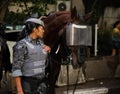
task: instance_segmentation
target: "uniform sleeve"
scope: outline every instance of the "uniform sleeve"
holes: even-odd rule
[[[13,50],[13,58],[12,71],[12,75],[13,77],[22,76],[22,68],[24,61],[25,54],[27,53],[27,48],[24,43],[18,43],[20,42],[16,43],[16,45],[14,45]]]

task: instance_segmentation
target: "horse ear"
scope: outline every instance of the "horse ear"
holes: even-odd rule
[[[93,13],[93,11],[90,11],[90,12],[84,15],[84,20],[87,21],[92,17]]]
[[[76,6],[73,6],[75,7],[71,9],[71,16],[72,22],[76,22],[77,21],[78,22],[80,18],[77,12]]]
[[[76,7],[74,6],[71,10],[71,18],[73,19],[75,17],[76,13]]]

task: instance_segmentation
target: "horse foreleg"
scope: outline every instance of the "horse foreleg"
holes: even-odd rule
[[[58,78],[61,66],[61,64],[60,63],[52,62],[50,76],[49,74],[48,80],[50,81],[48,81],[50,86],[49,87],[49,94],[55,94],[55,88],[56,82]]]

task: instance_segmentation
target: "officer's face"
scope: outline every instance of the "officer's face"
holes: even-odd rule
[[[37,33],[38,38],[43,38],[44,34],[44,29],[41,25],[40,27],[39,25]]]

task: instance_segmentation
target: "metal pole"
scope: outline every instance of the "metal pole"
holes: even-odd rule
[[[67,69],[67,94],[69,93],[69,65],[67,63],[66,67]]]
[[[98,26],[99,25],[95,24],[95,40],[94,51],[94,55],[97,56],[97,36],[98,30]]]

